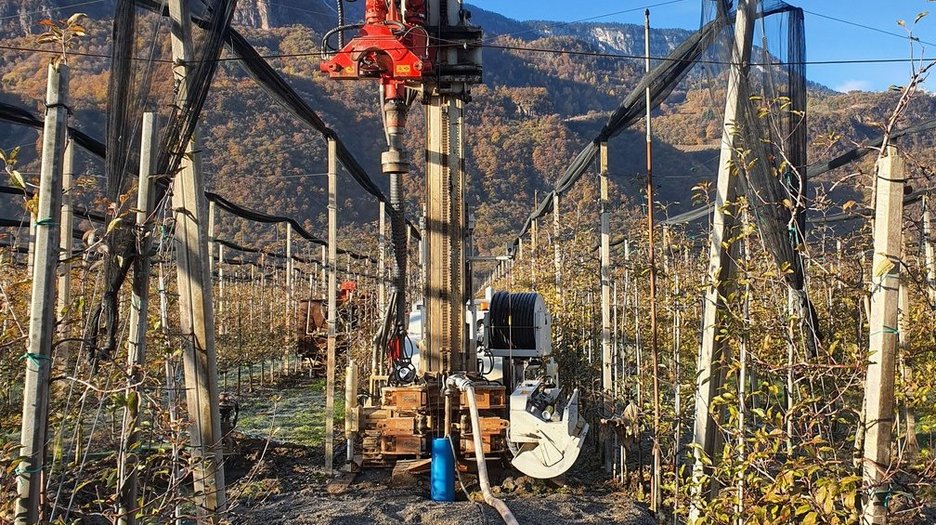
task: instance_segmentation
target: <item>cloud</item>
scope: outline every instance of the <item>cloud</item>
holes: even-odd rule
[[[837,91],[846,93],[853,91],[870,91],[872,86],[870,81],[866,80],[850,79],[851,80],[846,80],[834,88]]]

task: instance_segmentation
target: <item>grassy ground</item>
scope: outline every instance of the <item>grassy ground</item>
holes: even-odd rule
[[[273,387],[267,386],[257,389],[253,395],[243,397],[240,402],[240,416],[237,429],[244,434],[252,438],[265,439],[269,437],[276,441],[287,442],[313,447],[318,447],[324,445],[325,429],[325,378],[309,379],[306,375],[289,377]],[[335,428],[339,430],[344,426],[344,402],[343,381],[336,380],[337,387],[335,394]]]

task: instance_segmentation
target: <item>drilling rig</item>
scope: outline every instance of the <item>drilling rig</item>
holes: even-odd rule
[[[459,459],[475,453],[481,470],[483,458],[509,456],[514,466],[534,478],[552,478],[565,472],[576,459],[588,427],[578,416],[578,392],[565,396],[558,385],[558,370],[550,357],[550,320],[540,295],[488,291],[485,301],[472,299],[470,240],[465,199],[464,106],[470,99],[470,87],[481,82],[481,28],[470,24],[470,12],[457,0],[366,0],[363,23],[346,25],[339,14],[339,25],[324,36],[321,71],[336,80],[377,80],[388,149],[381,156],[382,172],[389,177],[392,272],[387,311],[375,337],[371,392],[365,407],[354,404],[355,392],[347,392],[346,432],[349,439],[349,458],[365,466],[390,466],[400,459],[427,458],[432,437],[451,437]],[[424,107],[426,138],[426,178],[423,246],[424,282],[419,324],[409,322],[405,292],[407,226],[405,222],[402,179],[409,173],[409,159],[402,142],[408,114],[416,100]],[[357,389],[356,381],[348,381],[348,388]]]

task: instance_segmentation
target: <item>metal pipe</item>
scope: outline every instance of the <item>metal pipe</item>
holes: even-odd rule
[[[346,367],[345,402],[345,432],[347,441],[346,446],[346,459],[349,464],[354,461],[354,444],[357,438],[357,419],[358,415],[357,406],[358,373],[357,365],[351,360]]]
[[[482,439],[480,431],[480,420],[472,382],[465,376],[460,374],[451,376],[447,379],[447,385],[454,386],[465,393],[468,401],[472,427],[472,434],[478,471],[479,483],[485,503],[497,510],[506,525],[520,525],[504,502],[493,495],[490,489],[490,485],[484,456]]]

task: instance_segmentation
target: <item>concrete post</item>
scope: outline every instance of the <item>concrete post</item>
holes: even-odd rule
[[[715,483],[705,483],[705,476],[712,471],[703,464],[702,457],[714,460],[718,446],[717,423],[709,412],[712,399],[717,396],[723,381],[724,344],[718,334],[724,323],[725,307],[721,300],[728,295],[729,280],[734,268],[732,256],[738,247],[724,245],[732,237],[737,225],[733,216],[725,212],[725,207],[733,204],[737,197],[737,187],[732,167],[736,136],[733,128],[741,110],[741,105],[750,102],[741,99],[739,91],[741,83],[747,74],[751,51],[755,1],[739,0],[735,24],[735,36],[732,63],[729,73],[721,148],[711,235],[708,275],[708,287],[705,294],[701,347],[697,369],[693,442],[695,446],[689,524],[699,521],[701,508],[717,488]]]
[[[60,234],[61,256],[64,261],[59,264],[57,320],[61,323],[67,310],[71,304],[71,263],[66,260],[71,257],[73,248],[73,239],[74,221],[72,188],[74,173],[75,145],[70,139],[65,146],[62,185],[62,197]],[[63,344],[59,346],[62,355],[57,358],[67,361],[67,353],[63,350],[68,344]]]
[[[74,170],[75,144],[69,139],[65,147],[62,184],[62,196],[60,236],[60,261],[58,271],[56,319],[58,336],[63,341],[58,345],[53,364],[56,370],[56,375],[67,370],[71,357],[72,344],[66,341],[70,334],[67,317],[72,303],[71,296],[71,264],[68,259],[72,256],[74,222],[72,185]],[[64,389],[56,388],[56,395]]]
[[[127,384],[125,394],[127,399],[123,417],[123,438],[118,461],[119,495],[118,525],[136,525],[137,500],[137,456],[139,413],[142,402],[140,391],[145,360],[145,340],[147,325],[148,290],[150,273],[149,254],[151,243],[151,229],[148,223],[153,207],[153,179],[158,145],[154,113],[146,112],[143,116],[136,219],[136,230],[142,241],[138,243],[140,250],[134,269],[129,320]]]
[[[49,383],[52,354],[52,339],[55,332],[55,273],[59,250],[60,226],[57,221],[61,212],[62,180],[66,134],[67,102],[69,72],[67,64],[49,65],[48,71],[38,208],[37,212],[35,244],[35,263],[31,294],[28,347],[23,357],[26,367],[24,385],[20,454],[23,459],[16,469],[17,481],[17,498],[15,508],[15,524],[22,525],[37,523],[40,519],[40,502],[43,491],[43,476],[48,410]]]
[[[869,320],[869,362],[865,384],[865,437],[863,451],[863,484],[865,489],[862,524],[886,524],[886,496],[889,492],[889,479],[891,442],[895,411],[894,397],[895,359],[898,337],[897,325],[900,272],[900,257],[902,241],[902,222],[904,178],[904,162],[894,147],[889,147],[886,157],[879,159],[876,168],[876,194],[874,233],[874,250],[871,279],[871,304]]]
[[[187,406],[192,424],[190,433],[194,488],[196,496],[196,512],[201,523],[218,523],[218,513],[226,508],[221,428],[218,401],[219,397],[212,294],[208,262],[210,258],[208,242],[207,217],[199,149],[194,138],[186,146],[186,152],[172,186],[172,206],[175,211],[177,272],[180,315],[179,331],[187,337],[183,349]],[[174,61],[173,74],[179,85],[178,103],[184,103],[189,89],[187,73],[192,56],[191,18],[187,0],[169,0],[169,6],[172,52]]]

